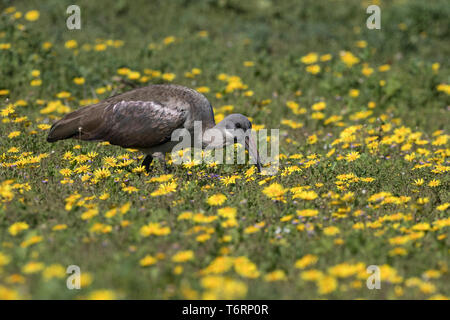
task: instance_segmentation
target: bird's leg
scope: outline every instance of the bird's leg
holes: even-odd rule
[[[150,166],[153,160],[153,159],[152,155],[146,155],[146,156],[143,161],[142,164],[144,166],[147,173],[150,173]]]

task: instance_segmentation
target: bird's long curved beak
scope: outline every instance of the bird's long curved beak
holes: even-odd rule
[[[258,172],[261,172],[261,164],[257,147],[255,140],[254,140],[252,135],[251,134],[245,137],[245,146],[250,156],[255,163],[255,164],[257,168]]]

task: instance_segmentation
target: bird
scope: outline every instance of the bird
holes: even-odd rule
[[[191,136],[192,142],[198,141],[202,149],[214,149],[223,148],[228,144],[242,141],[258,171],[261,172],[261,163],[255,141],[251,134],[252,124],[246,116],[237,113],[228,115],[216,125],[212,105],[204,95],[193,89],[184,86],[172,84],[153,84],[112,96],[97,103],[83,107],[66,115],[51,126],[46,140],[50,143],[70,138],[88,141],[100,141],[127,148],[138,149],[146,155],[142,163],[147,173],[151,171],[150,167],[154,158],[160,159],[167,171],[165,159],[166,153],[171,152],[178,142],[172,140],[172,135],[176,129],[187,130]],[[201,121],[201,132],[194,130],[197,121]],[[222,136],[216,140],[217,132]]]

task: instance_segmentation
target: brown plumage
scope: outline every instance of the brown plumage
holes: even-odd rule
[[[95,104],[81,108],[65,116],[51,127],[47,140],[49,142],[72,138],[90,141],[107,141],[112,144],[127,148],[136,148],[148,154],[143,163],[148,170],[154,156],[164,159],[165,153],[170,151],[177,142],[171,141],[171,136],[174,130],[184,128],[194,135],[194,121],[201,121],[203,132],[215,126],[214,116],[212,107],[208,100],[203,95],[192,89],[177,85],[151,85],[113,96]],[[225,123],[229,129],[230,122],[238,128],[250,129],[251,125],[247,118],[241,115],[234,115],[229,121],[216,125],[221,130],[225,130]]]

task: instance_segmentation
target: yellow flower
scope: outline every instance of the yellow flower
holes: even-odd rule
[[[176,38],[173,36],[169,36],[163,39],[163,43],[166,45],[168,45],[176,41]]]
[[[133,80],[139,79],[141,76],[140,72],[136,71],[131,71],[127,73],[127,75],[128,79]]]
[[[448,139],[450,136],[448,135],[439,135],[432,143],[432,145],[439,146],[439,145],[443,145],[447,144]]]
[[[72,170],[68,168],[64,168],[59,171],[63,176],[71,176],[72,174]]]
[[[303,271],[300,276],[302,280],[307,281],[316,281],[324,277],[324,273],[318,270],[313,269],[311,270]]]
[[[386,264],[381,266],[380,267],[380,273],[383,280],[384,281],[390,282],[396,284],[394,283],[399,283],[403,281],[403,278],[397,274],[397,270],[390,266]],[[367,275],[365,272],[364,276],[367,277]]]
[[[50,125],[46,124],[40,124],[39,123],[38,128],[44,131],[50,129],[51,127]]]
[[[315,64],[313,65],[307,66],[306,69],[307,72],[312,74],[316,74],[320,72],[321,71],[321,67],[319,65]]]
[[[371,68],[367,66],[363,66],[362,71],[361,71],[363,75],[367,77],[371,75],[373,72],[374,71],[373,68]]]
[[[94,46],[94,50],[97,51],[103,51],[107,49],[107,48],[106,44],[100,43],[101,44],[97,44]]]
[[[377,69],[381,72],[385,72],[390,70],[390,65],[386,64],[381,66]]]
[[[438,63],[433,63],[432,66],[432,70],[436,72],[437,71],[440,69],[440,64]]]
[[[217,214],[222,217],[230,219],[231,218],[235,218],[237,213],[237,209],[235,208],[229,207],[226,207],[218,209]]]
[[[340,59],[348,66],[346,67],[351,67],[355,64],[359,63],[360,59],[354,56],[351,52],[345,51],[344,51],[340,53]]]
[[[162,236],[170,234],[171,230],[170,227],[161,227],[159,223],[149,223],[148,225],[144,225],[140,230],[140,234],[145,237],[147,237],[151,235]]]
[[[298,191],[293,193],[295,194],[291,197],[294,199],[298,199],[297,198],[305,200],[313,200],[317,198],[318,196],[316,192],[312,190],[308,191]],[[315,215],[315,214],[311,211],[308,212]],[[307,213],[308,211],[306,211],[303,213]]]
[[[440,185],[440,180],[434,179],[433,180],[429,182],[428,186],[431,187],[436,187]]]
[[[425,222],[421,223],[419,223],[414,225],[412,228],[412,230],[419,231],[426,231],[431,229],[430,224]]]
[[[435,270],[431,269],[429,270],[428,270],[423,273],[423,277],[427,279],[436,279],[440,277],[441,277],[441,272],[439,270]]]
[[[107,192],[104,193],[101,195],[99,197],[100,200],[106,200],[110,197],[109,193],[105,193]]]
[[[210,239],[211,237],[211,235],[209,234],[200,234],[202,235],[198,235],[196,238],[196,241],[200,242],[204,242]]]
[[[338,285],[337,281],[334,277],[330,276],[324,276],[319,279],[317,283],[318,287],[318,293],[322,295],[328,294],[336,290]]]
[[[172,261],[178,263],[180,263],[188,261],[193,260],[194,256],[194,254],[192,250],[188,250],[184,251],[181,251],[177,253],[172,257]]]
[[[304,217],[313,217],[318,215],[318,210],[312,209],[305,209],[303,210],[298,210],[296,211],[297,215]]]
[[[419,285],[419,290],[425,294],[431,294],[435,292],[436,290],[436,286],[434,284],[425,282]]]
[[[89,300],[115,300],[116,298],[116,294],[111,290],[98,290],[91,292],[88,297]]]
[[[354,151],[347,154],[345,158],[347,162],[351,162],[359,158],[360,158],[360,154],[356,151]]]
[[[26,274],[31,274],[36,273],[40,271],[44,268],[44,264],[40,262],[31,261],[22,267],[22,272]]]
[[[81,215],[81,219],[84,220],[89,220],[95,216],[99,215],[98,214],[98,209],[94,208],[93,208],[86,211]]]
[[[338,227],[334,226],[330,226],[328,227],[327,227],[323,229],[323,233],[328,236],[332,236],[337,234],[341,232],[340,231]]]
[[[38,20],[40,15],[39,11],[35,10],[30,10],[32,11],[28,11],[25,15],[25,19],[29,21],[34,21]]]
[[[103,215],[107,218],[111,218],[114,217],[117,213],[117,208],[114,208],[109,210]]]
[[[68,49],[73,49],[77,48],[78,44],[76,40],[69,40],[65,42],[65,47]]]
[[[41,242],[43,239],[43,237],[41,236],[33,236],[29,238],[21,243],[20,246],[21,248],[25,248],[37,243]]]
[[[158,260],[154,257],[150,255],[146,255],[145,257],[140,260],[140,266],[145,267],[155,264]]]
[[[139,190],[139,189],[133,186],[125,186],[127,187],[123,187],[122,190],[123,191],[128,193],[129,194],[136,192],[140,191]]]
[[[367,42],[363,40],[358,41],[356,42],[356,46],[360,48],[365,48],[367,46]]]
[[[67,225],[65,224],[57,224],[59,225],[55,225],[52,229],[54,231],[58,231],[67,229]]]
[[[342,278],[347,278],[353,275],[361,274],[362,273],[366,271],[366,267],[364,263],[348,264],[350,263],[342,263],[337,265],[336,265],[328,269],[329,274],[335,277]]]
[[[54,278],[64,278],[66,275],[66,271],[64,267],[62,265],[58,264],[52,264],[44,269],[43,273],[43,277],[47,280]]]
[[[90,232],[100,234],[104,234],[109,233],[112,231],[112,227],[108,225],[100,223],[95,223],[89,230]]]
[[[235,258],[234,263],[234,267],[236,272],[240,275],[247,278],[255,278],[259,277],[260,274],[258,270],[256,265],[250,261],[247,257],[243,256]]]
[[[7,50],[11,48],[11,44],[9,43],[0,43],[0,50]]]
[[[330,54],[325,54],[320,57],[320,61],[324,62],[328,61],[332,59],[332,55]]]
[[[317,103],[316,103],[311,106],[311,109],[315,111],[321,111],[325,109],[326,107],[326,103],[322,101]]]
[[[210,88],[205,86],[201,86],[203,87],[197,87],[196,90],[201,93],[206,93],[210,92]]]
[[[295,264],[295,267],[299,269],[303,269],[311,265],[313,265],[318,261],[318,257],[316,255],[308,254],[297,260]]]
[[[239,299],[243,299],[246,295],[247,291],[247,287],[245,283],[225,277],[212,275],[213,276],[207,276],[201,279],[201,286],[208,290],[204,293],[202,298],[206,300],[214,300],[221,299],[228,300]],[[192,294],[189,295],[192,296]]]
[[[19,136],[21,133],[20,131],[13,131],[9,133],[8,136],[9,139],[12,139]]]
[[[73,82],[77,85],[83,85],[85,83],[85,79],[82,77],[75,77],[73,80]]]
[[[208,198],[207,203],[211,206],[217,206],[221,205],[226,201],[227,197],[224,195],[220,193],[213,195]]]
[[[176,76],[174,73],[165,73],[162,75],[162,79],[163,79],[170,82],[174,80]]]
[[[42,44],[42,48],[45,50],[48,50],[54,45],[50,42],[45,42]]]
[[[282,201],[284,200],[284,194],[289,190],[284,188],[283,187],[283,186],[277,183],[274,183],[268,186],[269,187],[264,188],[262,192],[268,197],[273,200]]]
[[[98,168],[100,169],[96,169],[93,174],[95,179],[103,179],[108,177],[111,176],[111,172],[106,168]]]
[[[39,77],[40,75],[40,71],[38,70],[32,70],[31,72],[31,76],[34,77]]]
[[[177,187],[177,183],[174,181],[166,183],[164,183],[159,185],[158,189],[151,193],[150,195],[153,197],[170,194],[171,193],[175,192]]]
[[[417,199],[417,203],[422,205],[427,203],[429,202],[429,198],[427,197],[422,197]]]
[[[325,114],[321,112],[315,112],[311,114],[311,118],[316,120],[320,120],[325,118]]]
[[[7,265],[11,261],[10,257],[6,255],[1,252],[0,253],[0,267]]]
[[[351,89],[349,92],[349,95],[352,97],[358,97],[359,95],[359,90],[355,89]]]
[[[30,227],[29,226],[27,223],[23,222],[16,222],[8,228],[9,233],[13,236],[15,236],[19,233],[24,230],[26,230]]]
[[[0,300],[20,300],[21,298],[21,297],[18,292],[18,291],[11,289],[8,288],[4,286],[0,285]]]
[[[430,297],[429,296],[429,300],[449,300],[449,297],[445,296],[446,295],[437,294],[435,295],[434,295]]]
[[[56,94],[56,96],[57,98],[62,99],[69,98],[71,95],[71,93],[66,91],[63,91]]]
[[[232,268],[234,262],[234,258],[226,256],[221,256],[216,258],[206,267],[207,268],[201,270],[201,274],[203,275],[212,274],[219,274],[224,273],[231,269],[231,266]]]
[[[303,57],[299,60],[303,63],[306,64],[312,64],[316,62],[317,62],[318,58],[318,54],[314,52],[312,52]]]
[[[191,71],[193,75],[198,75],[202,73],[202,70],[198,68],[193,68]]]
[[[250,234],[255,233],[261,230],[259,229],[261,228],[259,228],[255,226],[250,226],[244,229],[244,231],[245,234]]]
[[[282,270],[274,270],[274,271],[269,273],[264,276],[264,280],[267,282],[281,281],[287,279],[285,272]]]
[[[391,250],[390,250],[388,254],[391,256],[405,256],[407,254],[407,250],[401,247],[397,247],[395,248]]]
[[[130,72],[132,71],[128,68],[124,68],[126,67],[117,69],[117,73],[120,75],[126,75]]]
[[[308,144],[314,145],[313,144],[317,143],[318,139],[317,135],[315,134],[311,135],[308,138]]]
[[[42,80],[40,79],[35,79],[31,81],[30,84],[32,86],[40,86],[42,84]]]
[[[9,7],[5,8],[7,9],[4,9],[3,13],[8,14],[14,13],[16,11],[16,7],[12,6]]]

